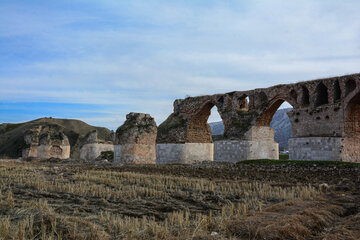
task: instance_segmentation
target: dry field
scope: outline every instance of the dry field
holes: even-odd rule
[[[115,167],[110,164],[97,165],[73,162],[30,162],[4,161],[0,164],[0,239],[188,239],[360,239],[360,166],[325,163],[298,163],[262,161],[237,164],[206,164],[189,166],[181,165]]]

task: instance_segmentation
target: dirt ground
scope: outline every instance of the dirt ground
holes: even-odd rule
[[[16,162],[12,161],[0,163],[1,202],[0,207],[0,234],[6,239],[11,239],[10,235],[6,235],[5,220],[13,225],[30,216],[29,212],[34,213],[33,232],[39,231],[37,235],[24,226],[24,239],[31,236],[36,239],[176,239],[360,239],[360,165],[325,162],[251,161],[235,164],[222,164],[208,163],[193,165],[144,165],[116,166],[106,163],[80,163],[76,161],[51,161]],[[7,232],[16,231],[12,227]],[[77,229],[71,229],[75,223]],[[54,220],[58,227],[54,227]]]

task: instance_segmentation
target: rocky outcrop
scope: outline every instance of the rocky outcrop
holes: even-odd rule
[[[70,156],[70,144],[68,139],[66,135],[62,131],[62,129],[55,125],[39,125],[29,130],[25,133],[24,138],[26,146],[23,150],[22,157],[27,158],[32,157],[42,159],[56,158],[63,159],[68,159]]]
[[[157,128],[156,124],[154,120],[149,114],[139,113],[132,113],[127,114],[125,123],[117,129],[115,142],[114,153],[115,162],[123,164],[156,164],[156,144]]]

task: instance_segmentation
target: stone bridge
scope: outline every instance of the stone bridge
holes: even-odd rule
[[[293,110],[288,113],[292,126],[292,137],[289,141],[290,159],[307,160],[331,160],[360,162],[360,74],[343,76],[302,82],[246,91],[236,91],[227,93],[194,97],[179,99],[174,102],[174,112],[158,127],[157,144],[157,163],[182,162],[210,160],[223,161],[237,161],[247,159],[258,159],[262,158],[279,159],[278,145],[274,140],[274,130],[269,126],[273,116],[284,100],[293,106]],[[224,132],[223,139],[213,143],[210,127],[207,122],[211,109],[216,106],[224,124]]]

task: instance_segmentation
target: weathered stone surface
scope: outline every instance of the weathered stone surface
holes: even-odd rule
[[[62,129],[55,125],[40,125],[31,129],[25,133],[24,138],[26,143],[28,147],[23,150],[23,158],[36,157],[42,159],[55,158],[64,159],[68,159],[70,156],[70,146],[69,141],[66,135],[62,131]]]
[[[360,146],[360,141],[355,140],[360,137],[360,74],[342,76],[289,84],[279,85],[267,88],[244,91],[236,91],[227,93],[179,99],[174,102],[174,111],[165,122],[159,126],[157,140],[157,144],[202,143],[212,143],[211,132],[207,123],[212,107],[216,106],[224,123],[224,133],[223,140],[256,141],[263,139],[269,139],[266,132],[261,136],[262,129],[257,129],[253,127],[269,127],[273,116],[282,103],[286,101],[293,106],[293,110],[288,113],[293,129],[293,138],[332,137],[345,138],[344,152],[341,156],[341,160],[348,161],[360,161],[360,156],[357,151]],[[254,131],[261,133],[254,135]]]
[[[221,141],[216,141],[214,144],[214,161],[219,162],[236,162],[245,160],[260,159],[279,159],[279,150],[278,143],[272,140],[259,140],[255,141],[239,140],[223,140]]]
[[[114,146],[111,142],[111,144],[99,143],[90,143],[82,146],[80,150],[80,159],[91,161],[94,160],[100,156],[102,152],[107,152],[109,151],[114,152]]]
[[[107,141],[99,140],[98,138],[98,134],[96,130],[92,131],[92,132],[88,133],[83,145],[80,149],[80,159],[91,161],[96,159],[100,156],[102,152],[114,151],[114,145],[111,141]]]
[[[126,120],[124,124],[117,129],[116,134],[116,145],[114,149],[115,162],[123,164],[156,164],[156,142],[157,128],[156,124],[154,120],[149,114],[137,113],[131,113],[126,116]]]
[[[209,161],[213,161],[214,151],[214,143],[186,143],[182,144],[156,144],[156,163],[159,164],[177,163],[186,164],[191,164],[196,162]]]
[[[289,159],[292,160],[316,160],[320,161],[323,160],[340,161],[342,157],[343,139],[339,137],[308,137],[304,138],[293,138],[289,139],[289,150],[290,154]]]

